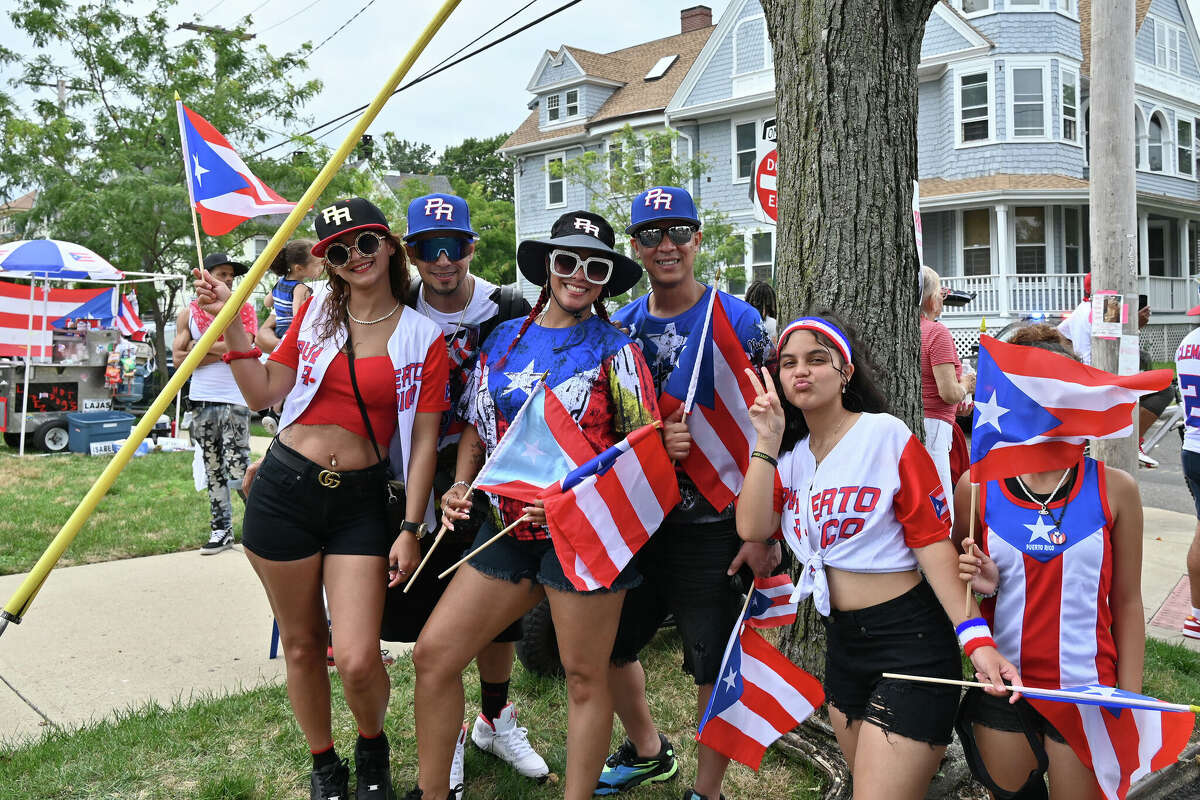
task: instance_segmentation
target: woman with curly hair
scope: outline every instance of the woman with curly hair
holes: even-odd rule
[[[286,659],[288,696],[312,754],[311,798],[348,798],[349,766],[334,751],[326,654],[328,631],[322,587],[327,598],[329,621],[337,630],[333,648],[346,700],[359,728],[355,757],[358,800],[394,798],[383,726],[390,688],[378,646],[388,571],[396,583],[415,569],[435,464],[438,427],[447,403],[448,362],[440,327],[404,305],[409,282],[404,252],[379,209],[363,198],[351,198],[317,211],[315,255],[323,258],[330,280],[300,308],[281,345],[264,365],[243,330],[234,325],[226,331],[230,352],[224,356],[250,406],[262,408],[287,398],[280,432],[268,451],[249,491],[244,526],[244,547],[263,585],[278,623]],[[215,315],[229,298],[229,289],[200,272],[195,283],[201,305]],[[407,483],[403,523],[394,531],[389,523],[389,471]]]

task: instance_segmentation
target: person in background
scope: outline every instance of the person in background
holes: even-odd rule
[[[234,539],[230,485],[241,482],[249,462],[250,411],[228,364],[221,361],[228,350],[227,331],[212,347],[192,374],[189,391],[189,403],[192,409],[191,438],[199,448],[204,467],[210,506],[210,537],[200,549],[201,555],[212,555],[232,547]],[[176,334],[173,343],[174,364],[180,364],[211,324],[214,316],[194,300],[181,310],[176,320]],[[247,266],[232,260],[224,253],[212,253],[203,260],[204,269],[228,290],[232,289],[234,278],[246,274]],[[257,330],[257,316],[252,305],[245,303],[240,312],[240,322],[248,336],[253,337]]]
[[[1183,626],[1183,636],[1200,640],[1200,325],[1185,335],[1175,354],[1177,376],[1183,399],[1185,430],[1181,456],[1185,481],[1193,499],[1198,519],[1196,530],[1187,555],[1186,563],[1191,589],[1191,611]],[[1187,314],[1194,317],[1200,314],[1200,304],[1190,309]]]
[[[273,352],[291,324],[295,312],[313,292],[304,282],[320,275],[323,268],[322,260],[311,254],[311,249],[315,243],[307,239],[296,239],[285,244],[270,265],[271,271],[280,277],[264,302],[264,307],[272,310],[255,335],[255,343],[267,354]],[[261,421],[267,432],[273,436],[278,428],[278,416],[283,408],[279,406],[263,412]]]
[[[942,484],[945,498],[948,503],[953,494],[954,485],[951,481],[950,459],[956,408],[974,389],[975,375],[962,376],[962,366],[952,336],[946,326],[937,320],[943,309],[944,294],[938,274],[926,265],[921,270],[922,295],[920,313],[922,398],[924,411],[925,447],[933,461]]]
[[[1057,330],[1068,340],[1075,354],[1082,363],[1091,365],[1091,309],[1092,277],[1090,272],[1083,277],[1083,299],[1075,309],[1057,326]]]
[[[773,343],[777,336],[777,299],[775,289],[768,283],[757,279],[748,286],[744,295],[745,302],[757,310]]]

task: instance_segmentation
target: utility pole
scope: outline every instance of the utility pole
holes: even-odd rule
[[[1135,163],[1134,78],[1135,0],[1105,0],[1092,4],[1090,107],[1091,136],[1089,201],[1092,281],[1092,292],[1118,292],[1128,313],[1122,332],[1137,335],[1137,308],[1136,279],[1138,264]],[[1137,463],[1136,407],[1132,418],[1134,433],[1126,439],[1093,441],[1093,453],[1098,459],[1136,475]],[[1092,337],[1092,364],[1098,368],[1114,373],[1118,372],[1120,341]]]

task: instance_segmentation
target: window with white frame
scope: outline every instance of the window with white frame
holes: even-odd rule
[[[992,136],[992,122],[990,80],[990,72],[980,72],[960,75],[958,97],[959,107],[958,139],[960,144],[990,140]]]
[[[768,231],[752,233],[751,242],[751,271],[750,280],[772,282],[773,275],[772,233]]]
[[[1015,229],[1015,265],[1017,274],[1044,274],[1046,270],[1046,216],[1044,207],[1015,207],[1013,216]]]
[[[734,124],[735,161],[734,166],[734,183],[743,182],[751,179],[755,169],[758,123],[754,121]]]
[[[1015,138],[1042,137],[1046,136],[1046,97],[1044,83],[1045,68],[1038,67],[1013,67],[1010,71],[1010,101],[1012,133]]]
[[[565,205],[565,179],[562,172],[566,154],[546,155],[545,171],[546,175],[546,200],[547,208]]]
[[[773,65],[773,53],[769,40],[764,16],[748,17],[738,22],[734,29],[733,38],[733,75],[737,76],[769,68]]]
[[[1194,168],[1191,174],[1200,179],[1200,118],[1192,118],[1192,124],[1193,134],[1192,147],[1194,158],[1193,164]]]
[[[968,15],[988,12],[991,11],[992,0],[959,0],[955,4],[964,14]]]
[[[1186,119],[1177,114],[1176,119],[1176,142],[1177,156],[1176,167],[1179,174],[1193,176],[1193,123],[1191,119]]]
[[[555,122],[559,120],[560,116],[560,97],[556,94],[546,96],[547,118],[548,122]]]
[[[623,147],[621,141],[608,141],[608,168],[610,173],[614,170],[626,165],[623,156]],[[646,148],[640,142],[632,154],[632,161],[631,166],[634,173],[639,175],[644,173],[646,165]]]
[[[991,246],[990,213],[989,209],[971,209],[962,212],[962,223],[963,235],[962,239],[963,275],[968,276],[991,275]]]
[[[1014,11],[1031,10],[1041,10],[1043,7],[1043,0],[1007,0],[1006,4],[1007,8]]]
[[[1064,270],[1069,273],[1082,273],[1082,236],[1081,213],[1079,207],[1063,206],[1064,233],[1063,238],[1064,260]]]
[[[1155,65],[1160,68],[1175,73],[1180,73],[1180,63],[1179,59],[1180,41],[1185,35],[1181,29],[1175,26],[1164,22],[1160,19],[1154,19],[1153,29],[1155,48]]]
[[[1165,219],[1150,219],[1147,227],[1148,239],[1147,243],[1148,259],[1147,270],[1149,275],[1159,277],[1165,277],[1167,265],[1167,240],[1168,224]]]
[[[1075,71],[1060,67],[1061,95],[1061,135],[1064,140],[1074,143],[1078,143],[1078,76]]]
[[[579,91],[576,89],[566,91],[566,97],[565,114],[566,118],[570,118],[578,116],[579,112]]]
[[[1148,126],[1147,145],[1147,167],[1152,172],[1162,172],[1164,168],[1164,120],[1162,115],[1157,112],[1152,115]]]
[[[1057,10],[1070,15],[1077,15],[1077,0],[1057,0]]]

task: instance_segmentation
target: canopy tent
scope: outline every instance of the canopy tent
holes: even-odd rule
[[[25,365],[19,446],[19,455],[24,456],[31,363],[49,360],[48,350],[41,339],[50,337],[49,328],[55,321],[69,315],[52,313],[62,308],[51,309],[52,298],[50,284],[69,282],[119,286],[145,282],[178,280],[186,286],[187,275],[121,271],[90,249],[77,244],[51,239],[34,239],[0,244],[0,279],[30,280],[26,314],[24,358]],[[105,301],[99,292],[85,298],[86,290],[80,290],[80,299],[102,307]],[[111,304],[111,319],[117,319],[118,292],[106,300]],[[0,298],[0,303],[7,303],[5,310],[11,319],[13,297]],[[36,297],[38,282],[43,286],[40,299]],[[179,396],[176,400],[176,422],[179,416]],[[92,314],[91,318],[104,319],[104,314]],[[90,310],[84,309],[81,313],[90,314]]]

